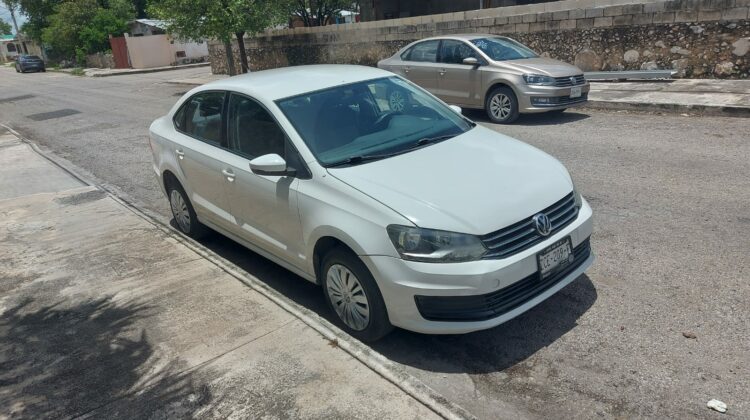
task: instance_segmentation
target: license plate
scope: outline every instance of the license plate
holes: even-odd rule
[[[538,265],[542,280],[543,279],[557,272],[572,263],[574,258],[572,251],[572,245],[570,237],[567,237],[546,248],[537,255]]]
[[[580,87],[572,87],[570,93],[570,98],[577,98],[581,96],[582,92],[582,88]]]

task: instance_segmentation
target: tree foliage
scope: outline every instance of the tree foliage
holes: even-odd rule
[[[230,45],[232,37],[236,37],[241,51],[244,50],[243,36],[247,33],[254,34],[287,20],[288,7],[284,1],[272,0],[156,0],[149,5],[148,13],[167,22],[167,31],[183,38],[191,39],[214,38],[223,42],[226,47]],[[227,54],[230,67],[230,73],[234,73],[233,68],[233,59],[228,49]],[[243,61],[243,71],[247,71],[246,54],[241,54]]]
[[[87,54],[109,50],[109,35],[120,36],[127,28],[127,22],[135,16],[132,3],[126,0],[109,0],[104,4],[94,0],[68,0],[58,4],[54,7],[53,14],[49,16],[46,27],[42,31],[42,40],[60,55],[70,57],[75,56],[79,60]]]
[[[3,21],[5,20],[0,20],[0,34],[11,34],[12,32],[12,27],[10,23]]]
[[[335,17],[343,10],[351,10],[356,9],[355,2],[351,0],[291,0],[290,5],[292,14],[300,17],[306,26],[323,26],[335,22]]]

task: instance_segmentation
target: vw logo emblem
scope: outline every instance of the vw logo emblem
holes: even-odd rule
[[[547,215],[543,213],[540,213],[534,216],[533,216],[532,220],[536,229],[540,235],[545,236],[549,235],[551,230],[552,230],[552,226],[550,221]]]
[[[577,77],[573,76],[569,78],[571,79],[570,80],[572,84],[572,85],[576,85],[577,83],[576,78]]]

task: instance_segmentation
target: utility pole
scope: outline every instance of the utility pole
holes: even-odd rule
[[[10,14],[12,22],[16,32],[16,36],[22,44],[23,53],[28,55],[28,50],[25,43],[21,38],[21,34],[18,27],[15,15],[15,4],[11,4],[4,1],[5,4]]]

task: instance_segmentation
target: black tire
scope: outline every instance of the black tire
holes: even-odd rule
[[[493,89],[487,97],[485,103],[485,109],[489,119],[494,123],[501,124],[508,124],[513,122],[519,117],[519,110],[518,101],[516,96],[512,89],[503,86]]]
[[[15,66],[15,69],[17,73],[20,73],[20,71],[18,67],[19,66]]]
[[[363,342],[375,342],[390,333],[394,329],[389,320],[386,307],[376,282],[363,262],[350,250],[340,247],[336,247],[327,253],[322,260],[320,274],[320,282],[323,288],[323,293],[327,304],[333,313],[338,325],[345,331],[352,336]],[[336,280],[329,280],[329,270],[338,271],[335,266],[342,266],[348,270],[355,276],[353,280],[361,286],[361,291],[355,287],[351,301],[348,298],[344,304],[344,297],[339,301],[343,304],[353,306],[358,305],[363,308],[362,304],[355,301],[353,297],[358,295],[360,300],[363,292],[367,304],[368,318],[363,328],[355,329],[348,324],[354,321],[346,321],[334,305],[331,295],[336,296],[335,287]]]
[[[167,196],[177,229],[186,235],[194,239],[199,239],[207,234],[207,229],[198,219],[194,209],[182,186],[178,182],[172,181],[167,186]],[[178,194],[184,204],[183,210],[179,211],[177,207],[181,207],[177,201],[173,202],[173,194]],[[188,216],[186,224],[186,218],[180,216],[186,210]]]
[[[391,111],[402,112],[407,108],[411,107],[411,96],[406,90],[394,87],[390,87],[386,93],[389,107]]]
[[[46,72],[46,68],[42,68],[44,69],[41,69],[41,72]]]

